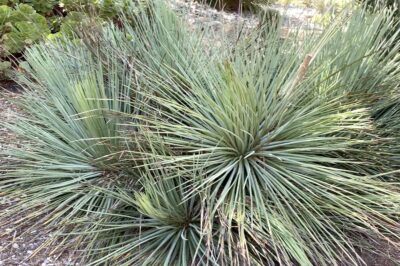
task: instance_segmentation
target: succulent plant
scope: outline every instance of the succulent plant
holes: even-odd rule
[[[0,12],[1,30],[2,36],[0,41],[1,49],[1,56],[5,56],[21,52],[28,46],[40,40],[45,36],[49,34],[50,32],[46,19],[35,11],[31,6],[24,4],[18,4],[15,9],[4,5],[0,7]]]

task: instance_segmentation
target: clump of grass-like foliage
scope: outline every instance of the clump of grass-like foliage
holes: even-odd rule
[[[372,14],[359,10],[337,22],[321,34],[305,35],[295,31],[283,39],[279,27],[265,27],[243,35],[234,43],[227,41],[212,48],[204,38],[208,33],[188,30],[183,22],[161,2],[156,1],[150,8],[135,14],[133,24],[127,19],[121,29],[111,26],[79,43],[66,41],[51,46],[43,44],[29,50],[27,60],[30,66],[18,80],[27,89],[19,105],[24,112],[16,121],[3,124],[27,142],[23,147],[11,147],[0,155],[9,161],[1,167],[0,188],[8,196],[22,198],[2,219],[29,210],[62,236],[74,238],[77,250],[85,246],[83,257],[90,265],[335,265],[344,260],[354,266],[363,261],[356,251],[364,246],[359,240],[365,238],[384,240],[398,246],[399,239],[400,197],[396,159],[399,155],[398,123],[399,119],[397,91],[399,62],[398,54],[384,48],[394,44],[395,38],[386,38],[385,32],[392,31],[392,12],[385,10]],[[372,252],[381,252],[370,247]]]
[[[111,189],[123,179],[128,179],[130,184],[135,180],[135,176],[131,174],[132,164],[123,162],[123,151],[129,148],[119,136],[119,123],[125,119],[123,114],[130,114],[135,111],[130,99],[133,89],[131,85],[133,74],[115,59],[115,55],[108,54],[103,63],[84,47],[70,43],[53,46],[45,45],[30,49],[27,61],[29,65],[25,76],[19,78],[19,82],[25,90],[24,95],[16,103],[23,112],[16,121],[1,124],[8,128],[21,139],[24,144],[1,152],[1,156],[7,160],[7,164],[1,166],[1,190],[11,197],[22,198],[17,207],[1,215],[14,222],[13,217],[21,211],[20,206],[25,206],[22,211],[29,211],[33,221],[40,217],[44,224],[51,224],[63,227],[71,218],[82,215],[86,215],[91,211],[109,208],[114,202],[93,188],[97,186]]]

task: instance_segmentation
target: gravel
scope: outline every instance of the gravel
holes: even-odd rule
[[[16,94],[12,93],[8,93],[8,95],[4,96],[0,96],[0,117],[2,121],[11,121],[13,118],[13,114],[16,110],[16,106],[14,105],[10,102],[10,98],[17,98]],[[0,127],[0,150],[2,149],[4,145],[9,145],[10,143],[14,143],[15,138],[14,137],[7,129]],[[7,139],[6,143],[2,142],[2,139]]]
[[[191,0],[174,0],[169,3],[173,9],[177,10],[188,23],[191,27],[196,28],[208,26],[222,33],[230,33],[240,26],[240,28],[249,29],[256,27],[259,23],[259,16],[249,12],[245,12],[241,14],[236,13],[219,11],[210,7]],[[303,30],[321,30],[321,27],[311,22],[313,17],[319,13],[315,8],[303,8],[291,5],[286,6],[274,4],[269,6],[264,6],[263,9],[270,9],[279,12],[283,19],[283,28],[299,28]]]
[[[235,26],[239,25],[243,25],[245,27],[250,28],[254,27],[258,25],[258,20],[257,16],[250,14],[239,15],[238,13],[231,13],[219,11],[215,9],[199,3],[188,0],[176,0],[171,2],[172,8],[179,12],[181,15],[190,26],[195,28],[207,26],[210,26],[218,30],[228,31],[232,30]]]
[[[54,254],[50,255],[50,248],[44,248],[38,251],[37,249],[51,239],[51,233],[37,225],[33,228],[17,228],[13,225],[15,221],[26,219],[29,213],[20,213],[14,217],[12,221],[4,221],[0,219],[0,266],[66,266],[79,265],[74,262],[75,258],[75,254],[68,250],[59,254]],[[21,95],[16,88],[15,83],[8,82],[0,84],[0,119],[4,122],[11,121],[15,118],[15,114],[21,111],[10,101],[17,100]],[[0,127],[0,152],[10,146],[19,146],[24,144],[17,137],[4,127]],[[0,213],[5,214],[10,211],[8,210],[17,203],[19,199],[11,199],[0,193]],[[0,159],[0,164],[6,163]],[[32,225],[36,222],[32,220]]]

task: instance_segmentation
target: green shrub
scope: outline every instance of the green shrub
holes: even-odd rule
[[[75,237],[72,248],[86,247],[83,255],[90,265],[336,265],[345,260],[356,265],[363,262],[356,251],[363,246],[359,239],[399,241],[400,194],[396,166],[384,162],[391,151],[388,142],[372,115],[372,110],[390,97],[397,87],[395,69],[400,69],[395,53],[384,53],[385,32],[390,30],[391,19],[361,11],[354,12],[349,21],[338,21],[320,35],[295,35],[282,40],[280,28],[262,28],[239,39],[234,47],[228,42],[212,47],[202,44],[203,32],[187,29],[182,21],[163,4],[157,2],[148,10],[141,10],[135,17],[135,24],[124,20],[122,28],[110,25],[92,38],[77,42],[67,40],[54,44],[36,46],[28,50],[26,73],[20,73],[19,81],[27,90],[19,106],[25,113],[14,121],[2,124],[27,142],[24,147],[13,146],[0,153],[6,164],[0,166],[0,189],[5,194],[22,199],[0,218],[7,219],[28,209],[47,226],[55,227],[60,237]],[[369,247],[373,253],[384,253],[375,247]],[[21,222],[21,226],[31,223],[30,219]]]
[[[24,142],[24,146],[1,152],[2,156],[12,158],[7,165],[1,165],[1,190],[16,195],[24,193],[19,204],[23,204],[31,213],[33,217],[41,217],[44,224],[50,227],[56,224],[60,227],[71,227],[72,218],[76,219],[97,211],[106,211],[114,205],[113,200],[102,193],[98,188],[108,188],[112,190],[119,180],[128,179],[130,183],[136,180],[131,162],[125,169],[124,152],[130,149],[119,136],[119,129],[124,119],[124,114],[130,114],[136,108],[130,105],[132,73],[126,69],[120,69],[120,65],[111,63],[113,55],[108,54],[102,58],[110,63],[102,67],[97,58],[82,45],[71,43],[67,44],[44,45],[29,49],[26,56],[28,67],[24,68],[25,78],[19,74],[19,82],[26,91],[16,104],[29,116],[19,118],[17,123],[1,124],[14,132]],[[8,222],[13,221],[12,214],[19,211],[15,209],[8,214],[2,213],[1,217],[8,216]]]
[[[22,3],[32,6],[35,11],[36,9],[36,12],[45,16],[47,15],[51,15],[53,8],[60,2],[57,0],[20,0],[17,2]]]

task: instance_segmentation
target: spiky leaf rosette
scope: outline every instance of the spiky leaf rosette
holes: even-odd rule
[[[191,83],[189,95],[177,97],[178,84],[174,84],[165,96],[160,98],[158,103],[163,106],[162,112],[165,116],[154,124],[154,129],[170,147],[174,156],[164,158],[165,163],[180,161],[186,165],[197,159],[199,167],[206,168],[205,173],[200,180],[192,180],[195,184],[192,195],[201,190],[210,204],[210,218],[226,224],[226,235],[222,234],[220,242],[229,237],[232,230],[239,230],[240,238],[237,243],[231,243],[231,247],[244,253],[231,251],[229,261],[243,262],[243,258],[249,257],[247,228],[264,220],[264,232],[269,241],[265,246],[259,242],[265,252],[269,249],[275,250],[278,261],[288,263],[293,259],[305,265],[311,264],[312,260],[329,263],[336,262],[343,254],[354,257],[353,243],[344,232],[378,232],[380,227],[384,233],[396,235],[393,231],[397,223],[389,217],[397,213],[398,194],[391,185],[358,173],[360,168],[369,168],[369,162],[352,160],[354,154],[364,153],[356,147],[363,143],[362,135],[371,129],[368,112],[362,109],[350,111],[334,102],[322,103],[297,93],[279,95],[273,91],[263,90],[258,86],[248,87],[251,81],[243,76],[239,78],[229,70],[224,69],[221,75],[226,76],[212,87],[218,90],[209,90]],[[292,240],[288,241],[287,232],[291,234]],[[216,68],[212,73],[219,73]],[[177,96],[171,99],[169,95]]]
[[[22,199],[6,213],[1,213],[2,222],[13,222],[12,216],[22,212],[29,212],[34,221],[41,217],[42,224],[56,225],[60,228],[77,216],[86,215],[88,211],[108,210],[113,204],[112,200],[93,189],[94,185],[110,189],[122,183],[126,186],[132,186],[136,178],[132,174],[132,163],[124,164],[124,151],[133,148],[124,142],[119,133],[119,123],[125,120],[124,114],[129,114],[135,111],[131,104],[133,74],[128,67],[121,65],[111,52],[101,63],[97,56],[83,46],[67,42],[49,46],[43,45],[28,50],[27,57],[28,67],[25,74],[18,79],[25,90],[16,103],[22,111],[13,122],[1,123],[25,143],[20,146],[14,145],[1,152],[1,157],[7,162],[1,166],[0,189],[10,198]],[[22,223],[32,223],[29,218]]]
[[[89,226],[79,233],[88,240],[87,255],[90,259],[90,265],[207,265],[207,262],[215,265],[215,260],[209,252],[202,228],[202,203],[199,197],[184,198],[190,188],[186,182],[188,178],[178,172],[172,173],[164,169],[150,169],[146,167],[139,180],[143,187],[141,191],[135,192],[124,189],[114,192],[106,192],[121,204],[106,215],[102,214],[97,221],[81,221]]]
[[[357,264],[361,258],[357,257],[355,235],[369,235],[385,239],[388,235],[398,241],[398,208],[399,198],[398,185],[382,181],[377,178],[386,169],[378,169],[372,164],[380,158],[379,150],[369,149],[379,141],[372,133],[374,128],[368,110],[355,103],[339,98],[315,97],[316,84],[320,84],[321,72],[318,67],[310,67],[313,61],[313,53],[318,54],[335,34],[335,28],[330,28],[325,34],[299,47],[297,40],[282,41],[276,32],[264,33],[269,43],[253,42],[245,39],[243,44],[237,45],[229,57],[222,57],[218,60],[211,60],[199,69],[193,70],[198,59],[206,57],[202,49],[194,49],[190,59],[173,47],[166,51],[169,60],[160,67],[170,75],[150,67],[146,75],[149,80],[148,84],[156,93],[149,96],[156,105],[154,115],[143,117],[152,141],[161,143],[169,148],[170,156],[149,155],[163,161],[164,167],[179,162],[190,169],[202,169],[202,175],[193,181],[193,188],[187,197],[202,195],[208,204],[205,227],[221,224],[219,239],[208,238],[213,247],[226,245],[220,252],[219,263],[236,264],[250,264],[255,257],[260,264],[275,262],[288,265],[295,261],[302,265],[322,264],[327,265],[336,264],[345,257],[353,264]],[[324,84],[333,89],[348,85],[350,90],[354,83],[346,81],[344,73]],[[155,45],[152,51],[147,51],[158,64],[159,47]],[[166,32],[175,30],[175,24],[161,24]],[[188,69],[186,63],[194,59]],[[203,63],[208,61],[199,59]]]

